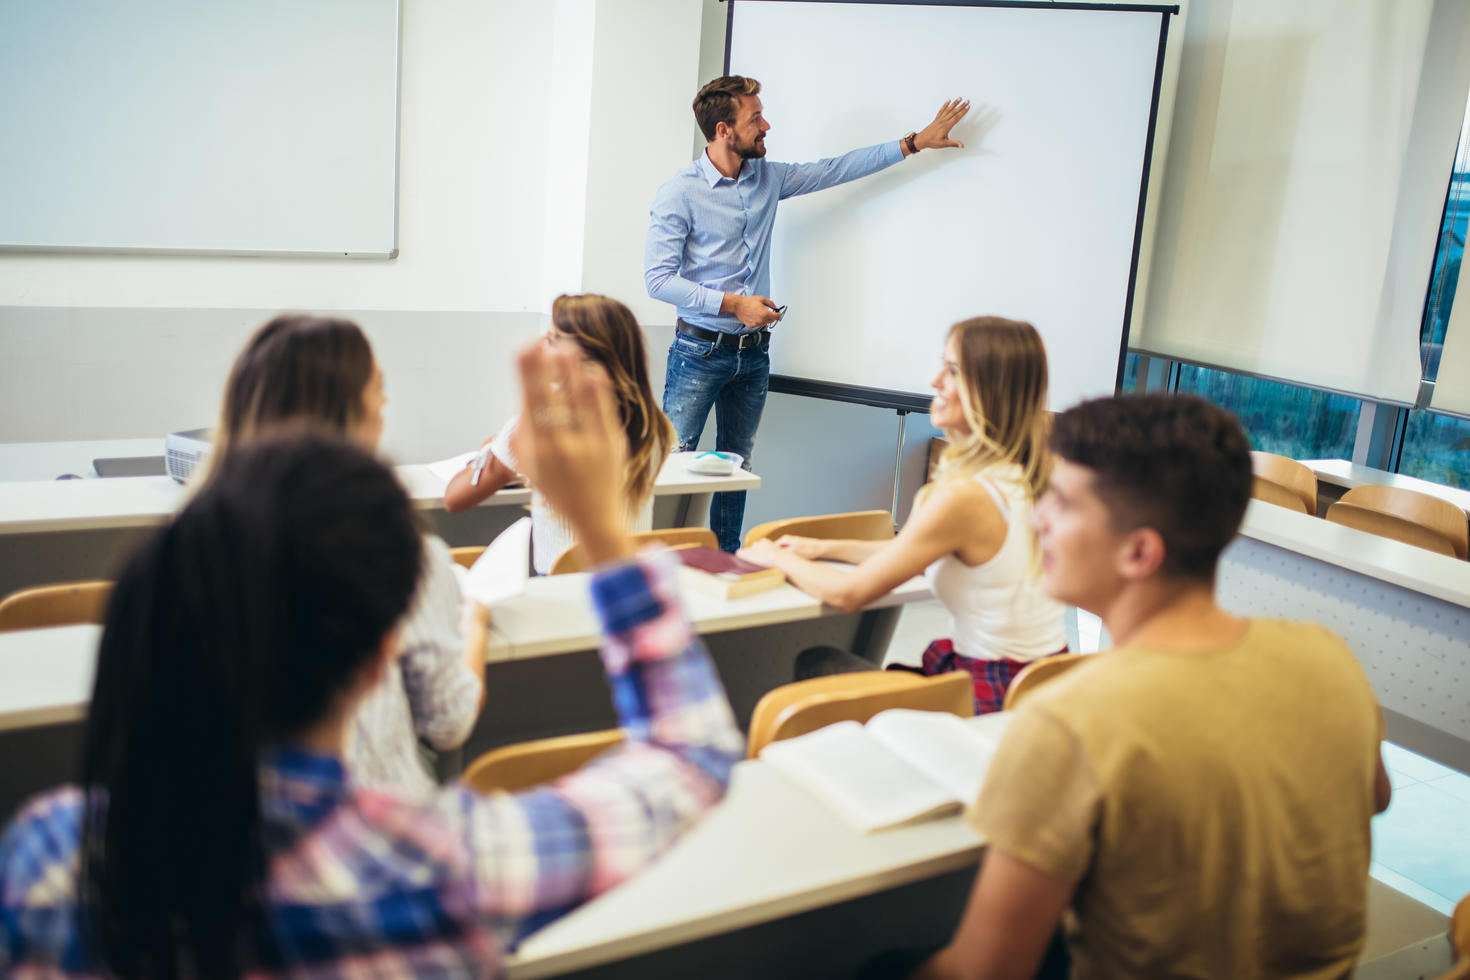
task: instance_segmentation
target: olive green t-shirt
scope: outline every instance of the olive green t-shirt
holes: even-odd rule
[[[1242,640],[1220,649],[1185,653],[1127,647],[1106,652],[1051,682],[1020,707],[995,756],[970,820],[994,848],[1077,885],[1066,927],[1077,978],[1170,978],[1341,977],[1350,971],[1363,941],[1375,773],[1383,722],[1375,697],[1351,650],[1329,630],[1310,624],[1251,619]]]

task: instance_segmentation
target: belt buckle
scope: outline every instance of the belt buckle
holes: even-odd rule
[[[759,343],[760,331],[750,331],[741,334],[738,340],[738,350],[743,350],[750,346],[754,346]],[[751,343],[747,343],[748,339]]]

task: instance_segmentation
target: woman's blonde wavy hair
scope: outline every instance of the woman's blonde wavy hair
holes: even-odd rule
[[[553,302],[551,319],[554,330],[576,342],[586,356],[604,369],[611,380],[629,451],[624,487],[631,511],[637,511],[651,496],[659,470],[675,444],[674,428],[654,397],[649,379],[647,357],[642,331],[631,311],[618,300],[596,294],[561,295]]]
[[[1046,446],[1048,433],[1046,352],[1040,335],[1030,323],[996,317],[978,317],[955,323],[948,335],[957,349],[961,410],[969,431],[944,430],[950,445],[942,455],[931,487],[947,480],[971,477],[980,471],[999,464],[1013,464],[1020,468],[1021,478],[1033,502],[1045,491],[1051,462]]]

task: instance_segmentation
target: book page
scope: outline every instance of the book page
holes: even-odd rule
[[[529,560],[532,519],[524,516],[509,526],[488,545],[461,581],[462,594],[484,606],[520,595],[525,591],[529,576]]]
[[[432,462],[424,465],[429,471],[447,483],[461,471],[465,469],[476,454],[475,450],[445,459]]]
[[[889,709],[874,716],[867,724],[868,731],[874,738],[945,788],[967,806],[978,798],[981,785],[998,743],[998,735],[993,737],[976,729],[973,723],[946,712],[903,709]]]
[[[791,776],[820,799],[858,832],[866,833],[960,810],[960,799],[880,743],[859,724],[847,720],[802,736],[772,743],[761,752],[760,758]]]

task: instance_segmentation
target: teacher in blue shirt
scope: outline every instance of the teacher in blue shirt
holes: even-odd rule
[[[717,450],[741,454],[747,470],[768,386],[770,329],[785,312],[769,298],[771,236],[779,200],[813,192],[874,173],[926,148],[963,147],[948,134],[970,109],[967,99],[945,102],[930,125],[905,137],[808,164],[765,162],[765,134],[772,128],[764,116],[756,79],[726,75],[707,84],[696,95],[692,110],[707,142],[705,152],[660,187],[652,204],[645,256],[645,281],[650,296],[677,307],[677,331],[668,356],[663,408],[675,427],[680,452],[696,447],[712,405],[717,410]],[[745,492],[716,493],[711,506],[711,526],[725,551],[740,547]]]

